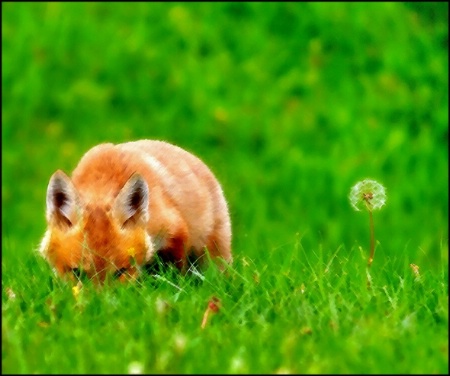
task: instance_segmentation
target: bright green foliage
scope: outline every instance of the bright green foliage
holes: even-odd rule
[[[448,364],[448,3],[8,3],[2,3],[2,366],[3,373],[126,373],[133,364],[144,372],[151,372],[446,373]],[[109,285],[100,290],[86,284],[75,300],[71,286],[53,277],[49,266],[34,253],[45,228],[45,192],[50,175],[59,167],[69,174],[85,151],[103,141],[120,142],[142,138],[165,139],[195,153],[211,167],[223,185],[232,216],[235,263],[227,279],[211,268],[202,283],[169,271],[158,279],[146,278],[139,285]],[[373,213],[376,224],[376,259],[370,270],[371,290],[366,289],[367,223],[348,204],[349,187],[366,176],[384,183],[390,204]],[[221,299],[221,311],[211,316],[205,330],[199,328],[210,297]]]

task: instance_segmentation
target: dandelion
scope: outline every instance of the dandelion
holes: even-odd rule
[[[379,209],[386,204],[386,197],[385,188],[381,184],[374,180],[366,179],[359,182],[352,187],[349,197],[351,204],[356,211],[360,211],[365,208],[370,211]]]
[[[131,247],[127,249],[127,253],[129,257],[129,261],[131,266],[137,266],[136,257],[136,252],[134,247]]]
[[[366,179],[359,182],[352,187],[349,197],[352,207],[357,211],[363,210],[364,208],[368,210],[370,221],[370,254],[368,262],[369,268],[373,262],[375,247],[374,226],[373,221],[372,211],[382,208],[386,202],[386,196],[385,189],[381,184],[374,180]]]
[[[72,287],[72,293],[75,299],[77,300],[79,296],[81,290],[83,286],[82,282],[80,280],[76,285]]]
[[[135,248],[134,247],[130,247],[127,251],[128,255],[133,258],[136,256]]]

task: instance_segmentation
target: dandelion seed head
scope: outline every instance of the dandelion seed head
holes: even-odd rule
[[[349,195],[349,199],[352,206],[357,212],[365,208],[369,210],[377,210],[384,206],[386,202],[386,195],[385,188],[381,184],[374,180],[366,179],[357,183],[352,187]]]

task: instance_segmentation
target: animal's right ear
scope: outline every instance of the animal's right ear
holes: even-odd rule
[[[48,222],[64,228],[70,227],[77,221],[79,204],[78,194],[70,178],[61,170],[57,170],[50,179],[47,190],[46,203],[47,208],[46,211],[46,217]]]
[[[126,183],[118,194],[113,207],[115,217],[122,226],[122,227],[128,224],[135,224],[137,223],[146,224],[149,217],[148,209],[149,203],[149,188],[144,178],[136,172]]]

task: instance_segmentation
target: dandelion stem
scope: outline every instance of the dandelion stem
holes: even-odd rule
[[[370,226],[370,255],[368,261],[368,267],[370,267],[373,261],[375,248],[374,232],[374,228],[372,212],[373,211],[369,210]]]

